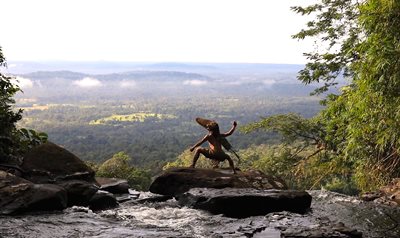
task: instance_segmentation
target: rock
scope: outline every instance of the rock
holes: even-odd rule
[[[226,188],[222,189],[204,188],[194,188],[178,196],[179,204],[197,209],[200,209],[208,211],[214,214],[222,214],[229,217],[240,218],[262,215],[272,212],[286,211],[298,213],[304,213],[309,210],[312,198],[306,191],[284,190],[278,190],[274,189],[268,190],[258,190],[250,188]]]
[[[136,199],[136,197],[132,197],[128,194],[117,194],[119,195],[115,195],[116,199],[118,203],[122,203],[133,200],[134,199]]]
[[[52,184],[34,184],[31,182],[0,170],[0,214],[14,214],[29,211],[56,210],[61,210],[67,207],[67,192],[62,187]]]
[[[399,205],[400,205],[400,190],[398,191],[397,191],[390,196],[390,199],[395,202]]]
[[[34,148],[25,154],[21,168],[24,172],[23,177],[28,180],[34,183],[51,183],[56,184],[62,187],[67,191],[68,197],[68,206],[78,205],[79,206],[85,206],[89,204],[89,201],[99,188],[97,182],[94,177],[95,172],[76,156],[67,150],[55,144],[48,142]]]
[[[391,206],[399,206],[400,204],[400,178],[395,178],[388,185],[381,187],[378,191],[363,193],[365,194],[360,195],[360,198],[365,201],[374,201],[375,203],[388,205]]]
[[[34,183],[53,183],[62,180],[70,180],[77,179],[95,183],[94,175],[94,171],[76,156],[67,150],[57,145],[50,142],[48,142],[34,148],[24,155],[23,162],[20,168],[25,171],[24,178]]]
[[[151,185],[149,190],[153,193],[170,196],[174,196],[185,192],[192,188],[238,188],[272,189],[286,189],[287,187],[284,182],[271,176],[268,176],[258,171],[238,172],[238,174],[229,174],[215,170],[195,168],[173,168],[166,171],[161,175],[155,179]]]
[[[311,237],[320,238],[362,238],[362,233],[354,229],[349,228],[345,226],[341,223],[334,225],[327,225],[316,227],[304,227],[299,229],[299,227],[290,227],[281,232],[280,237],[287,238],[285,237],[292,238],[294,237],[299,238],[307,238]]]
[[[364,201],[373,201],[383,196],[383,193],[378,191],[376,192],[367,192],[360,195],[360,199]]]
[[[153,196],[146,198],[135,200],[135,202],[140,204],[145,203],[149,203],[164,202],[173,198],[174,197],[170,196],[159,195],[157,196]]]
[[[96,180],[100,186],[100,189],[114,194],[118,194],[129,193],[129,186],[128,181],[124,179],[112,178],[96,177]]]
[[[113,194],[106,191],[98,190],[90,200],[89,203],[89,208],[94,211],[101,210],[103,210],[113,208],[118,206],[118,203],[114,195]]]
[[[383,198],[385,199],[383,200],[387,200],[387,203],[390,203],[391,205],[398,206],[400,205],[400,178],[395,178],[387,185],[381,188],[380,189],[380,193],[381,191],[384,195]]]
[[[72,205],[82,206],[86,206],[88,205],[90,200],[94,194],[98,191],[98,186],[90,182],[85,181],[81,180],[66,180],[68,181],[63,181],[57,182],[57,186],[58,185],[62,187],[67,191],[68,199],[68,206],[74,206]]]

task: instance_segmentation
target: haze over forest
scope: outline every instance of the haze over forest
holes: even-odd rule
[[[236,120],[241,125],[258,120],[263,117],[279,113],[296,112],[306,117],[314,116],[320,109],[319,103],[320,97],[313,97],[309,95],[316,87],[302,85],[296,78],[297,72],[302,69],[303,65],[274,64],[170,63],[51,62],[8,62],[8,71],[15,75],[24,93],[17,95],[17,106],[24,108],[24,115],[21,126],[47,132],[50,140],[63,146],[75,153],[84,160],[99,162],[105,161],[117,152],[124,151],[132,157],[135,165],[158,171],[166,162],[175,160],[179,154],[196,142],[206,132],[193,121],[197,116],[218,120],[223,131],[229,129],[231,121]],[[244,134],[237,132],[230,138],[236,149],[243,149],[253,145],[278,142],[276,135],[270,133]]]

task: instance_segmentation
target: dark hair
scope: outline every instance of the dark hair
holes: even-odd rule
[[[218,136],[220,135],[220,132],[219,125],[215,123],[216,124],[212,124],[214,125],[210,126],[208,130],[213,134],[211,135]]]

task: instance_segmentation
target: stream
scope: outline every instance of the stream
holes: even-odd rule
[[[72,207],[62,211],[46,213],[33,213],[15,216],[0,216],[0,237],[38,237],[42,238],[69,237],[148,237],[152,238],[169,237],[261,237],[265,238],[286,237],[353,237],[336,231],[346,228],[350,234],[357,234],[356,230],[362,233],[362,237],[396,238],[400,237],[400,209],[376,204],[372,202],[363,202],[357,198],[327,191],[316,190],[308,192],[313,196],[311,211],[303,215],[286,212],[271,213],[265,216],[256,216],[243,219],[228,218],[221,215],[212,215],[206,212],[179,206],[177,202],[173,199],[163,202],[138,204],[134,200],[123,203],[117,208],[99,212],[95,212],[83,207]],[[152,193],[142,193],[141,198],[152,196]]]

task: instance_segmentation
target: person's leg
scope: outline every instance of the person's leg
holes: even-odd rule
[[[226,160],[227,159],[228,160],[230,167],[232,170],[235,175],[236,173],[234,166],[234,163],[232,159],[231,160],[230,156],[227,156]]]
[[[206,156],[207,152],[208,152],[207,149],[200,147],[195,150],[195,154],[193,158],[192,165],[189,167],[195,168],[195,166],[197,162],[197,161],[199,158],[200,154],[202,154]]]

